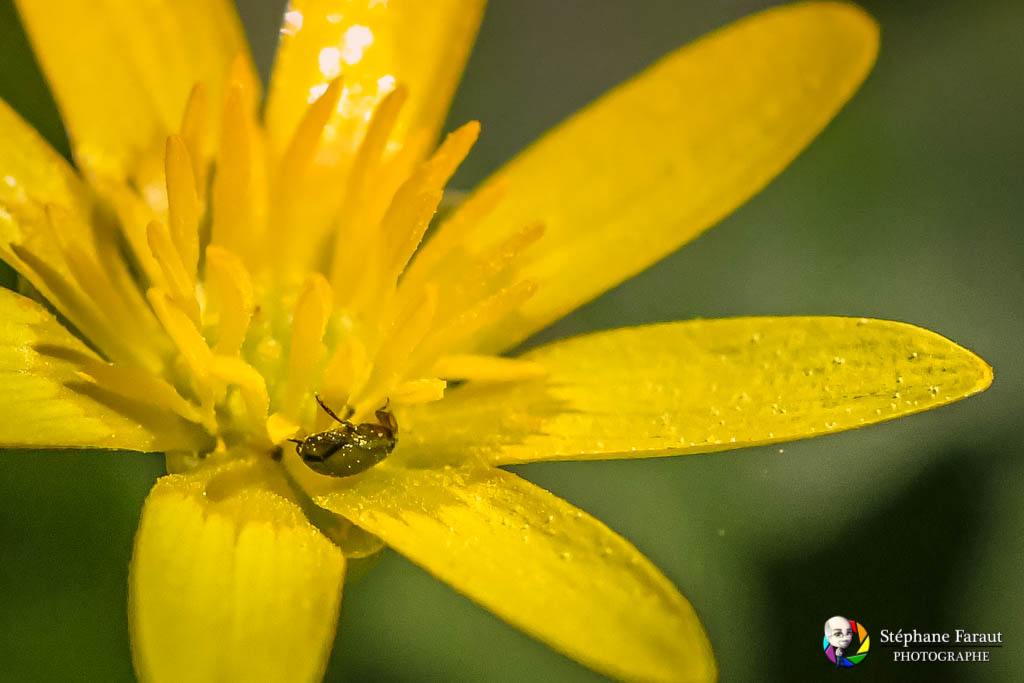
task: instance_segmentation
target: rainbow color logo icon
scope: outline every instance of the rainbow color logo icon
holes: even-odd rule
[[[852,667],[860,663],[867,657],[870,646],[870,638],[865,627],[860,623],[841,616],[834,616],[825,623],[825,634],[823,640],[823,649],[826,656],[833,665],[839,667]]]

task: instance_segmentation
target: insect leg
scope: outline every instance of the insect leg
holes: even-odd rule
[[[350,406],[346,405],[346,414],[344,418],[339,418],[332,409],[327,406],[319,396],[315,394],[314,397],[317,402],[320,406],[331,418],[340,423],[344,423],[347,419],[351,417],[355,410]]]

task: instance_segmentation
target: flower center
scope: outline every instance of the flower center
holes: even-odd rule
[[[472,336],[505,318],[534,293],[535,284],[517,275],[516,260],[544,234],[541,225],[530,225],[488,249],[468,267],[459,264],[461,234],[501,200],[500,190],[475,195],[440,226],[428,249],[418,249],[442,198],[445,185],[476,139],[479,126],[473,122],[454,131],[424,160],[423,143],[388,144],[406,93],[400,85],[381,97],[357,145],[344,143],[350,154],[327,148],[331,117],[337,112],[345,84],[337,78],[311,106],[283,149],[272,149],[257,115],[257,89],[241,62],[235,67],[216,131],[207,123],[209,104],[202,85],[192,90],[180,131],[167,139],[163,162],[145,157],[126,181],[91,174],[93,216],[81,216],[46,206],[43,232],[10,248],[16,265],[97,353],[77,359],[82,376],[105,391],[159,409],[166,419],[152,428],[183,430],[193,436],[182,453],[274,452],[278,445],[326,430],[335,424],[314,402],[314,395],[351,414],[354,425],[373,420],[375,411],[387,402],[394,408],[441,399],[450,379],[517,379],[542,373],[531,363],[473,354]]]

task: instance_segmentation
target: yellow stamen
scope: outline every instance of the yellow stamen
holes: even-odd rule
[[[223,382],[237,386],[245,403],[249,426],[249,431],[270,441],[266,427],[269,408],[269,398],[264,378],[256,369],[236,356],[214,356],[210,368],[211,375]]]
[[[268,417],[265,423],[265,430],[271,443],[278,444],[287,439],[292,437],[300,431],[300,425],[295,421],[290,418],[284,416],[280,413],[274,413]]]
[[[164,357],[170,352],[171,346],[142,291],[139,287],[139,277],[131,271],[123,256],[119,231],[114,225],[101,224],[94,226],[95,256],[98,268],[105,272],[115,289],[132,312],[130,318],[137,328],[139,337],[137,341],[152,347],[157,356]]]
[[[197,83],[193,88],[188,99],[182,119],[180,135],[188,151],[193,170],[193,177],[196,182],[195,190],[199,196],[204,196],[206,184],[206,170],[208,166],[207,133],[206,121],[207,109],[207,88],[201,83]]]
[[[332,405],[336,404],[340,405],[346,403],[355,388],[365,384],[371,367],[367,362],[367,352],[365,347],[356,336],[352,336],[343,341],[338,346],[327,365],[321,392],[322,397]]]
[[[211,245],[206,248],[206,268],[207,284],[213,284],[208,294],[209,299],[214,305],[209,309],[216,309],[218,316],[216,322],[217,338],[213,348],[214,352],[219,355],[233,356],[238,354],[242,346],[252,317],[254,296],[250,275],[240,260],[233,252]]]
[[[278,412],[293,419],[298,419],[303,395],[311,383],[313,369],[321,360],[323,353],[322,341],[332,306],[332,292],[327,280],[322,275],[314,274],[307,281],[296,302],[293,318],[291,346],[287,378],[278,406]]]
[[[171,385],[151,373],[117,364],[110,364],[90,359],[85,359],[80,362],[82,375],[108,390],[135,401],[144,403],[168,410],[191,422],[203,424],[204,419],[194,405],[182,398]],[[205,426],[212,431],[217,426],[207,420]]]
[[[149,224],[147,232],[150,248],[161,267],[171,296],[179,306],[186,313],[196,326],[200,326],[200,308],[195,292],[195,286],[191,278],[182,264],[177,251],[167,228],[156,220]]]
[[[162,288],[150,288],[147,292],[147,296],[159,320],[179,351],[190,371],[195,384],[193,388],[199,396],[205,408],[212,399],[212,390],[208,383],[209,369],[214,356],[191,319]]]
[[[152,316],[138,295],[138,291],[134,286],[124,287],[123,266],[98,263],[96,252],[86,240],[91,229],[78,216],[55,205],[46,205],[46,220],[40,224],[41,234],[45,234],[63,259],[71,278],[67,282],[83,293],[108,327],[111,333],[138,363],[156,372],[162,367],[159,355],[160,343],[152,337],[156,329]]]
[[[20,273],[27,276],[34,286],[87,338],[109,359],[124,361],[137,361],[136,353],[115,332],[115,326],[80,290],[60,273],[45,262],[33,252],[19,245],[11,244],[10,248],[15,258],[10,260]]]
[[[254,108],[255,95],[251,82],[244,78],[229,87],[225,103],[221,141],[217,156],[217,168],[213,190],[213,206],[212,243],[231,249],[247,260],[261,252],[260,245],[264,232],[263,220],[265,216],[265,172],[260,131],[256,122]]]
[[[427,166],[432,177],[431,182],[442,186],[446,185],[448,181],[465,158],[479,137],[480,125],[479,121],[469,121],[447,135],[445,139],[427,162]]]
[[[443,293],[447,307],[456,310],[464,310],[475,302],[493,294],[513,281],[521,261],[520,256],[529,247],[537,242],[544,234],[545,228],[541,222],[526,226],[513,234],[501,243],[485,253],[465,273],[454,274],[445,280]]]
[[[389,397],[393,403],[407,405],[431,402],[439,400],[443,397],[447,383],[443,380],[436,378],[422,378],[401,383],[389,393]]]
[[[448,354],[459,351],[460,344],[481,328],[492,325],[517,309],[537,291],[537,284],[529,280],[523,280],[505,288],[484,299],[468,310],[452,318],[449,322],[436,325],[429,337],[415,352],[415,358],[409,361],[410,371],[424,374],[442,352]]]
[[[422,163],[412,175],[398,189],[381,221],[380,227],[370,243],[375,245],[354,264],[351,247],[346,254],[336,251],[337,258],[345,257],[348,263],[344,282],[331,281],[348,294],[347,304],[357,310],[368,311],[373,303],[379,310],[378,299],[392,291],[399,276],[420,243],[443,196],[443,187],[457,166],[465,157],[479,133],[479,123],[470,122],[450,134],[430,159]],[[342,271],[332,270],[333,274],[341,277]]]
[[[404,278],[405,282],[423,282],[445,260],[452,255],[468,231],[486,217],[504,199],[508,184],[507,179],[501,177],[473,192],[467,200],[457,209],[453,215],[441,224],[434,237],[418,251],[413,262],[407,270]]]
[[[146,230],[148,223],[152,218],[153,212],[136,194],[123,184],[99,177],[92,181],[100,194],[105,197],[117,214],[121,231],[136,261],[140,265],[147,282],[153,286],[163,286],[163,278],[160,266],[152,255],[148,245]]]
[[[386,95],[377,106],[370,121],[367,133],[360,145],[349,173],[344,202],[339,213],[339,221],[334,238],[333,256],[329,279],[336,292],[351,292],[362,279],[366,264],[365,252],[375,253],[379,238],[376,228],[395,187],[385,182],[377,186],[381,179],[380,166],[386,143],[406,96],[406,89],[399,87]],[[354,249],[353,245],[360,245],[362,249]]]
[[[372,187],[376,175],[384,159],[387,143],[401,109],[407,97],[407,89],[399,84],[395,89],[385,95],[375,108],[365,136],[358,149],[350,174],[345,208],[351,210],[364,200],[367,190]]]
[[[387,268],[401,273],[418,246],[440,201],[443,189],[459,164],[463,161],[479,135],[480,123],[471,121],[449,134],[433,155],[423,165],[419,172],[413,175],[411,181],[419,180],[422,188],[419,192],[423,208],[414,212],[406,224],[386,224],[384,229],[385,243],[392,256]],[[429,214],[425,209],[429,205]]]
[[[380,262],[381,271],[377,277],[370,275],[367,280],[372,283],[375,291],[386,291],[395,281],[424,234],[443,197],[443,191],[440,187],[426,186],[414,176],[413,180],[400,188],[386,214],[381,226],[382,239],[379,256],[374,260]]]
[[[278,183],[292,184],[301,179],[314,157],[325,126],[335,111],[342,91],[342,78],[335,78],[330,84],[327,90],[307,109],[282,157],[278,172]]]
[[[274,173],[274,186],[275,200],[271,205],[273,229],[268,235],[269,260],[280,264],[307,263],[318,248],[325,229],[331,225],[341,197],[326,196],[317,189],[326,186],[332,192],[337,182],[337,169],[314,164],[325,129],[337,106],[342,90],[342,79],[335,79],[328,88],[307,110],[295,131]],[[286,282],[293,274],[292,269],[276,267],[272,273]]]
[[[178,135],[172,135],[167,138],[165,160],[170,234],[184,270],[190,281],[196,276],[199,252],[199,218],[201,209],[196,189],[193,163],[186,142]]]
[[[357,398],[357,412],[383,400],[387,389],[398,380],[406,379],[409,375],[405,371],[409,359],[428,333],[435,316],[438,301],[436,288],[431,285],[425,288],[417,304],[400,311],[379,349],[374,360],[374,367],[365,386],[353,388],[353,393]],[[421,372],[414,377],[423,377]]]

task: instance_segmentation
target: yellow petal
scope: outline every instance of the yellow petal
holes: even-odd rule
[[[546,380],[501,387],[468,385],[449,392],[441,402],[408,408],[400,417],[404,436],[398,448],[441,459],[469,456],[499,464],[545,460],[609,459],[708,452],[804,438],[863,426],[941,406],[984,390],[992,380],[991,368],[975,354],[932,332],[903,323],[854,318],[796,317],[702,320],[628,328],[582,336],[540,347],[522,356],[548,368]]]
[[[772,9],[737,22],[671,54],[560,125],[486,181],[477,192],[489,193],[501,185],[508,199],[455,240],[445,239],[445,225],[439,229],[436,248],[427,244],[422,256],[439,283],[456,282],[482,253],[525,226],[540,220],[547,228],[543,240],[519,261],[519,279],[536,280],[540,292],[504,323],[478,333],[472,350],[489,352],[508,348],[566,313],[659,260],[734,210],[780,172],[819,132],[860,84],[874,61],[879,33],[874,21],[852,4],[813,1]],[[450,252],[446,258],[432,252],[433,248]],[[450,222],[459,227],[458,211]]]
[[[136,539],[130,574],[130,609],[134,663],[141,680],[148,682],[261,681],[320,681],[332,645],[341,596],[345,560],[340,551],[308,522],[296,505],[272,490],[276,486],[265,471],[240,460],[218,470],[161,477],[147,498]]]
[[[439,130],[477,30],[484,4],[483,0],[394,0],[368,3],[363,0],[292,0],[284,17],[267,107],[267,122],[273,148],[280,153],[286,148],[309,103],[326,91],[331,81],[340,75],[344,83],[340,101],[325,133],[323,144],[352,154],[365,131],[367,117],[379,100],[399,84],[408,88],[408,97],[389,141],[398,147],[415,139],[428,148]]]
[[[25,122],[4,102],[0,99],[0,129],[3,133],[3,143],[0,147],[0,243],[6,252],[7,243],[25,244],[52,268],[59,268],[64,275],[68,274],[56,243],[44,237],[47,205],[56,205],[76,216],[88,214],[89,204],[85,188],[69,164],[30,126]]]
[[[178,129],[191,88],[198,81],[204,81],[213,99],[218,102],[228,66],[235,56],[248,50],[233,4],[226,0],[147,0],[139,3],[107,0],[85,3],[74,0],[17,0],[18,9],[36,54],[53,91],[80,165],[118,178],[132,171],[142,156],[161,156],[166,135]]]
[[[431,371],[435,375],[452,379],[487,381],[519,381],[543,377],[546,373],[544,366],[534,362],[494,356],[485,356],[466,354],[451,354],[439,358]]]
[[[172,414],[130,401],[82,379],[78,372],[81,367],[75,360],[79,358],[94,362],[99,358],[68,332],[40,304],[0,287],[0,416],[0,446],[5,447],[56,447],[111,448],[141,451],[198,450],[210,447],[201,429]]]
[[[671,583],[636,548],[595,519],[553,495],[513,475],[497,469],[404,469],[387,461],[361,475],[357,485],[321,496],[318,503],[344,516],[508,622],[594,670],[627,680],[664,681],[713,681],[716,669],[709,644],[694,610]]]

